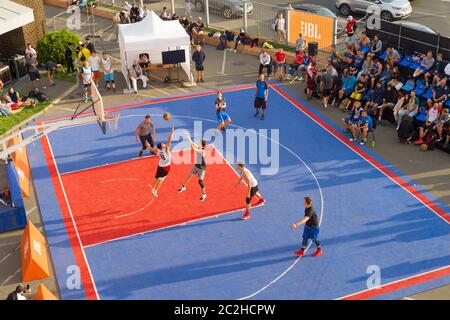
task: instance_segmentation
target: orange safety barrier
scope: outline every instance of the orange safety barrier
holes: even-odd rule
[[[22,282],[30,281],[45,278],[49,276],[49,269],[47,249],[45,239],[36,227],[29,221],[22,236],[21,243],[22,272]]]
[[[336,22],[334,18],[296,11],[289,11],[289,37],[288,41],[291,43],[295,43],[300,33],[302,33],[303,38],[308,42],[317,42],[319,49],[332,46],[335,30],[335,26]]]
[[[47,287],[42,284],[41,283],[38,287],[34,300],[58,300],[56,296],[51,293],[47,288]]]
[[[12,156],[14,163],[19,179],[19,183],[24,197],[28,197],[30,190],[30,169],[27,155],[26,148],[25,146],[12,153]],[[14,136],[9,142],[9,146],[16,144],[20,142],[19,136]]]

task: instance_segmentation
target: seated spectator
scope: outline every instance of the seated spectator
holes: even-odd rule
[[[373,39],[371,43],[370,54],[372,57],[381,55],[383,45],[382,44],[381,40],[379,40],[379,38],[378,34],[375,34]]]
[[[85,40],[85,47],[91,52],[95,50],[95,46],[94,45],[91,41],[89,37],[86,37]]]
[[[5,95],[6,103],[11,109],[12,110],[17,110],[23,107],[31,106],[34,107],[34,100],[31,100],[26,97],[22,98],[18,92],[12,87],[10,87]]]
[[[367,140],[368,132],[372,130],[373,130],[373,121],[371,117],[366,110],[362,110],[356,128],[359,132],[361,136],[360,145],[364,145]],[[354,129],[354,126],[352,126],[352,134],[354,138],[355,140],[356,138],[355,133],[353,133]]]
[[[450,125],[450,117],[449,110],[448,108],[444,108],[442,111],[442,113],[439,120],[436,125],[436,130],[438,134],[438,139],[435,141],[439,143],[439,142],[443,141],[444,137],[443,138],[444,127],[448,127],[446,128],[448,129]]]
[[[422,59],[421,63],[419,68],[416,69],[413,74],[413,78],[419,77],[422,74],[430,72],[435,62],[435,60],[433,57],[432,51],[430,49]]]
[[[344,98],[348,97],[353,91],[356,85],[357,80],[355,75],[356,73],[356,69],[351,68],[353,69],[344,69],[343,74],[341,79],[342,83],[342,87],[339,91],[337,96],[333,102],[333,105],[335,105],[339,106]]]
[[[163,9],[163,10],[160,16],[161,19],[166,21],[170,20],[170,13],[168,12],[168,8],[164,6]]]
[[[343,56],[342,61],[343,68],[349,68],[353,66],[355,56],[353,50],[351,46],[349,46]]]
[[[82,65],[83,67],[84,62],[88,60],[91,54],[89,50],[88,50],[83,42],[82,44],[81,42],[79,51],[77,55],[80,68]]]
[[[305,39],[303,37],[301,32],[299,35],[299,38],[296,39],[296,55],[301,51],[305,51],[306,49],[306,45],[307,43]]]
[[[355,102],[351,111],[350,116],[342,118],[343,124],[344,122],[344,127],[347,132],[349,131],[352,132],[352,126],[358,124],[359,118],[363,109],[360,101],[355,101]],[[353,135],[351,141],[352,141],[356,138]]]
[[[267,69],[267,77],[269,81],[271,76],[272,70],[272,59],[270,55],[271,54],[268,54],[266,50],[263,50],[259,57],[260,64],[259,69],[259,75],[263,74],[263,70],[266,69]]]
[[[375,85],[381,76],[383,70],[383,66],[382,64],[376,56],[373,60],[372,67],[371,65],[368,82],[370,88],[374,88]]]
[[[447,82],[447,78],[443,78],[436,84],[432,87],[432,94],[433,92],[432,98],[427,100],[428,106],[430,106],[435,103],[441,103],[445,101],[449,93],[449,89],[446,84]]]
[[[47,63],[45,65],[47,72],[48,79],[51,86],[55,86],[54,76],[53,78],[54,73],[56,73],[58,68],[61,69],[62,72],[65,73],[64,67],[60,64],[58,64],[52,61],[47,61]]]
[[[351,105],[355,103],[356,101],[361,102],[362,99],[368,88],[368,83],[367,76],[363,74],[360,77],[357,81],[354,91],[352,92],[345,108],[345,111],[349,111]]]
[[[397,101],[393,109],[393,115],[396,123],[398,123],[399,115],[400,111],[401,111],[405,108],[409,101],[409,94],[405,94],[401,91],[397,93]]]
[[[358,72],[357,78],[360,78],[362,74],[363,75],[369,75],[372,68],[373,64],[372,58],[369,56],[367,56],[363,63],[359,73]]]
[[[353,67],[354,67],[358,70],[361,70],[364,62],[365,58],[364,52],[360,50],[357,50],[357,54],[354,56],[354,60]]]
[[[392,66],[390,63],[386,63],[385,67],[384,67],[378,80],[381,81],[382,85],[384,86],[388,85],[386,84],[391,81],[393,73],[392,70],[393,67]]]
[[[31,82],[33,83],[35,91],[39,91],[37,83],[38,84],[39,84],[42,89],[45,90],[46,88],[47,87],[43,86],[41,80],[39,71],[36,64],[35,65],[34,63],[30,65],[28,69],[28,74]]]
[[[392,86],[388,84],[387,88],[385,92],[385,95],[383,99],[383,103],[378,107],[378,112],[376,112],[376,115],[378,115],[378,123],[380,123],[381,125],[383,113],[385,109],[393,109],[395,106],[397,102],[397,93]]]
[[[384,91],[384,87],[381,81],[378,81],[375,87],[371,92],[371,94],[365,105],[365,110],[367,110],[370,116],[371,114],[372,116],[376,114],[376,110],[378,110],[378,107],[383,104]]]
[[[310,99],[312,96],[317,81],[318,71],[315,61],[311,61],[305,71],[306,77],[306,86],[307,97]]]
[[[127,11],[129,13],[131,10],[132,7],[126,0],[123,5],[124,11]]]
[[[240,31],[238,35],[235,40],[235,43],[234,52],[238,52],[237,51],[238,46],[242,43],[245,45],[246,41],[248,41],[250,38],[243,29],[240,29]]]
[[[275,59],[276,77],[277,75],[280,81],[284,80],[285,72],[286,54],[283,49],[284,48],[280,48],[275,54]]]
[[[30,298],[31,292],[30,288],[25,288],[24,286],[20,285],[18,286],[17,286],[15,290],[9,294],[6,300],[28,300],[32,298]]]
[[[419,137],[415,142],[416,146],[424,143],[423,139],[427,134],[430,130],[434,130],[435,128],[439,123],[439,121],[442,109],[441,108],[441,104],[437,103],[434,103],[433,106],[428,109],[425,122],[419,127]]]
[[[355,43],[355,36],[354,36],[357,30],[357,23],[355,19],[351,16],[348,16],[347,19],[347,23],[344,32],[346,36],[345,43],[348,46]]]
[[[0,116],[7,116],[12,115],[12,111],[11,106],[7,104],[2,102],[0,98]]]
[[[143,74],[147,77],[149,77],[149,71],[148,69],[150,65],[149,55],[145,53],[143,53],[139,55],[139,64],[141,67],[143,71]]]
[[[388,85],[390,85],[398,91],[402,88],[403,85],[404,84],[400,82],[400,72],[398,67],[396,65],[393,69],[391,79],[387,84]]]
[[[205,26],[201,17],[199,17],[197,21],[196,21],[192,30],[192,34],[194,42],[198,41],[198,39],[204,32]]]
[[[424,77],[427,88],[430,84],[430,77],[432,77],[432,81],[431,84],[435,84],[439,82],[444,76],[444,72],[445,64],[443,60],[443,55],[442,53],[438,53],[435,63],[433,68],[432,68],[427,72],[425,73]]]
[[[29,65],[33,63],[36,64],[37,59],[37,55],[36,50],[32,47],[31,43],[27,43],[25,51],[25,55],[26,63]]]
[[[357,50],[361,50],[364,54],[364,55],[368,53],[370,51],[371,45],[370,38],[367,36],[365,31],[362,31],[361,34],[360,39],[357,44]]]
[[[128,69],[128,74],[132,83],[132,86],[135,94],[137,94],[138,90],[137,89],[137,82],[139,79],[142,80],[143,84],[143,89],[147,89],[147,83],[149,79],[145,76],[141,67],[139,64],[139,60],[135,60],[134,59],[133,64],[129,70]]]
[[[399,130],[403,120],[406,116],[413,118],[418,114],[419,106],[419,99],[416,95],[416,91],[411,91],[409,100],[404,107],[398,112],[397,123],[397,130]]]
[[[182,16],[179,21],[182,26],[186,29],[189,27],[190,23],[187,17],[183,16]]]
[[[389,63],[393,64],[393,65],[399,62],[400,60],[400,56],[398,52],[398,51],[391,47],[389,47],[386,52],[386,62]]]
[[[131,20],[130,17],[129,12],[125,12],[124,11],[120,12],[120,24],[131,24]]]

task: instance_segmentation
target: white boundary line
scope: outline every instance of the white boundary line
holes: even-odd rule
[[[53,163],[55,167],[64,197],[67,206],[71,219],[77,239],[80,245],[80,248],[88,270],[94,289],[95,294],[97,299],[100,300],[100,299],[95,282],[86,255],[84,251],[84,247],[81,240],[78,230],[67,196],[59,171],[50,142],[50,141],[46,135],[45,138],[47,141],[52,159]]]
[[[308,114],[298,107],[292,102],[285,98],[282,93],[279,92],[277,87],[272,86],[272,89],[278,93],[281,97],[294,106],[294,108],[301,112],[310,119],[317,124],[323,129],[353,152],[363,159],[393,182],[399,186],[408,193],[421,203],[427,208],[434,213],[441,219],[448,224],[450,224],[450,222],[446,220],[427,204],[420,199],[415,195],[384,172],[368,159],[364,156],[348,146],[340,137],[335,135],[329,130],[320,123],[313,118]],[[396,176],[403,181],[404,179],[400,177],[394,173],[392,174]],[[390,170],[382,164],[380,165],[390,171]],[[297,101],[301,105],[306,108],[303,104]],[[291,96],[291,98],[295,100],[295,98]],[[409,183],[405,181],[405,183],[409,185]],[[356,148],[360,148],[359,147],[355,145]],[[416,191],[421,194],[419,190]],[[431,199],[430,202],[434,202]]]

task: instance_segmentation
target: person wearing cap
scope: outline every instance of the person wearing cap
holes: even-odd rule
[[[348,16],[347,21],[346,27],[345,29],[345,33],[347,37],[345,41],[346,45],[348,46],[351,44],[355,43],[355,35],[357,28],[356,20],[352,17],[354,16]]]

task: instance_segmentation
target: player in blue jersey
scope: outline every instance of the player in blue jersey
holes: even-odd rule
[[[217,129],[225,132],[227,126],[231,123],[231,119],[227,112],[226,111],[227,103],[220,90],[218,90],[217,93],[217,98],[215,102],[215,107],[217,119],[219,123]]]
[[[263,74],[262,73],[259,77],[258,81],[256,83],[256,91],[254,103],[255,113],[254,117],[255,116],[256,118],[259,114],[259,109],[262,108],[262,112],[261,119],[262,121],[265,117],[267,105],[268,95],[268,85]]]

